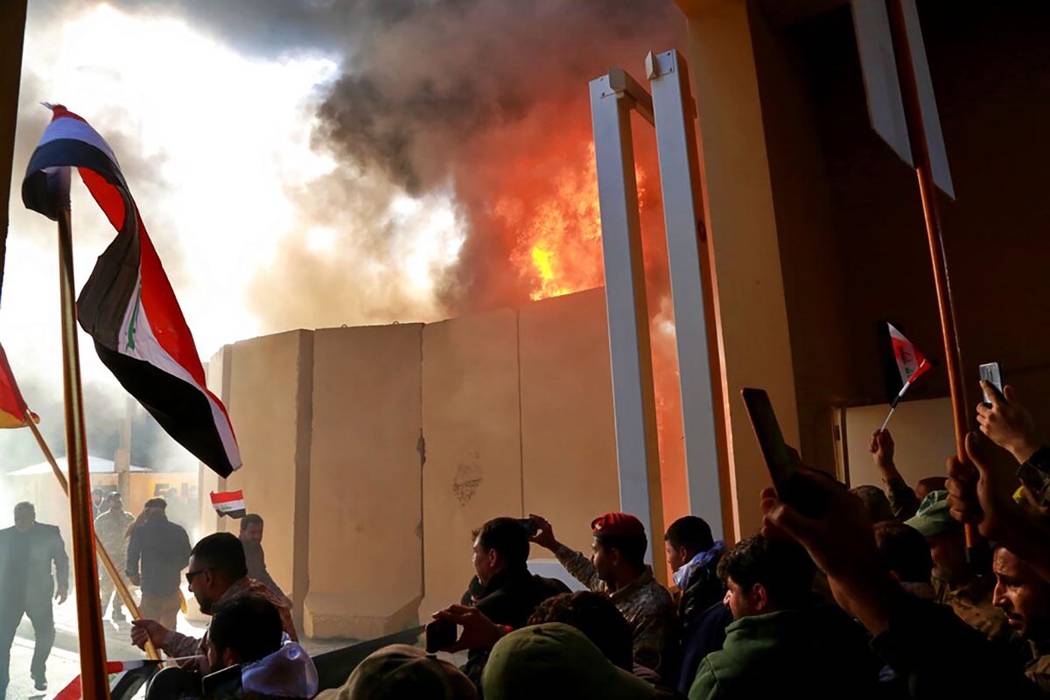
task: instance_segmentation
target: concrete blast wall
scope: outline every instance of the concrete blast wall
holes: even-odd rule
[[[459,600],[471,576],[471,531],[491,517],[543,513],[557,525],[560,540],[584,550],[590,543],[589,520],[619,506],[603,293],[594,290],[530,305],[520,311],[502,310],[435,323],[298,331],[253,339],[225,347],[209,364],[209,385],[227,400],[246,466],[227,481],[226,488],[244,488],[248,510],[266,518],[265,551],[270,572],[292,598],[304,632],[311,637],[373,637],[408,627],[440,607]],[[214,515],[202,508],[202,531],[216,529]],[[202,494],[222,485],[202,472]]]

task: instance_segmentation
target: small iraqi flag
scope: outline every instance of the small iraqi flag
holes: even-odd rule
[[[910,387],[919,378],[930,370],[932,366],[919,349],[896,328],[892,324],[887,323],[893,351],[903,385],[901,390],[894,399],[891,405],[896,406]]]
[[[79,324],[94,340],[98,356],[124,388],[137,399],[174,439],[223,478],[242,465],[232,425],[222,402],[207,389],[204,371],[192,335],[110,145],[83,119],[60,105],[52,107],[52,118],[31,158],[22,187],[24,205],[57,221],[64,205],[54,195],[53,183],[74,167],[117,233],[97,262],[77,301]]]
[[[2,346],[0,346],[0,429],[20,428],[28,426],[27,413],[34,423],[39,423],[39,418],[35,413],[29,412],[25,401],[21,394]]]
[[[220,517],[227,516],[237,519],[245,517],[246,512],[244,498],[242,490],[226,492],[211,492],[210,496],[213,507]]]

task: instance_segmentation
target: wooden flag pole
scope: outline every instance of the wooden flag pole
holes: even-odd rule
[[[957,332],[947,265],[944,252],[942,229],[929,148],[925,129],[917,79],[911,53],[903,4],[903,0],[887,0],[892,40],[905,115],[924,215],[944,346],[944,354],[949,385],[957,459],[966,462],[965,437],[968,431],[967,413],[963,387],[961,355]],[[973,527],[966,523],[965,530],[967,552],[974,547]]]
[[[141,611],[104,545],[95,532],[95,547],[103,566],[113,582],[120,598],[135,620],[142,619]],[[68,498],[69,492],[68,481],[58,465],[56,459],[36,425],[30,412],[27,408],[25,418],[42,452],[49,463],[55,476],[64,492]],[[147,658],[154,660],[161,659],[152,642],[147,641],[145,648]]]
[[[78,346],[70,207],[67,199],[60,208],[58,220],[58,237],[64,394],[69,492],[71,511],[73,551],[82,689],[84,700],[109,700],[110,696],[106,668],[105,645],[96,561],[94,552],[92,506]]]

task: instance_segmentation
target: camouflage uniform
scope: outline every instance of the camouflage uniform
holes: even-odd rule
[[[666,659],[673,648],[673,638],[675,631],[675,607],[670,593],[656,581],[649,566],[640,577],[626,587],[611,591],[598,576],[591,561],[587,556],[561,544],[554,552],[557,558],[570,574],[594,592],[606,593],[624,616],[632,629],[634,660],[636,664],[653,670],[663,676],[668,670],[674,659]]]
[[[1030,660],[1026,663],[1025,670],[1026,677],[1038,686],[1043,693],[1050,693],[1050,643],[1044,642],[1040,643],[1030,640],[1026,640]]]
[[[1010,632],[1005,613],[991,602],[995,583],[994,577],[978,576],[962,586],[951,588],[947,582],[934,576],[932,581],[935,594],[935,602],[950,606],[958,617],[971,627],[978,630],[991,640],[1003,641],[1009,638]]]
[[[902,521],[912,518],[917,512],[919,505],[919,501],[913,489],[900,477],[895,477],[886,481],[889,501],[895,520]]]
[[[134,520],[134,516],[129,513],[121,511],[105,511],[96,518],[94,525],[95,531],[99,539],[112,560],[118,571],[124,571],[126,563],[127,543],[125,536],[128,528]],[[114,595],[115,585],[109,575],[100,562],[99,567],[102,614],[105,615],[111,596],[113,597],[113,620],[124,619],[120,595]]]

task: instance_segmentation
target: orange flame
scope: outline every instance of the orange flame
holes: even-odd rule
[[[553,178],[552,196],[530,208],[519,200],[505,198],[496,204],[495,213],[515,235],[515,245],[511,253],[511,262],[519,276],[528,281],[530,298],[535,301],[601,286],[603,282],[603,270],[601,240],[601,225],[593,144],[587,144],[586,155],[561,167]],[[644,197],[644,174],[639,167],[636,171],[640,202]]]

